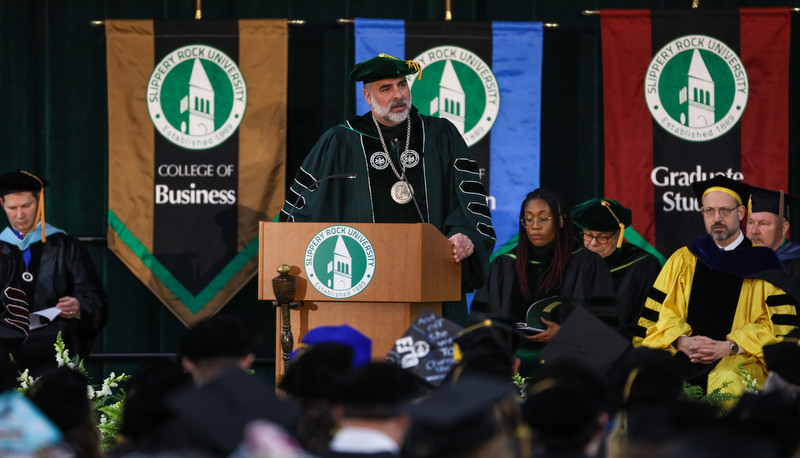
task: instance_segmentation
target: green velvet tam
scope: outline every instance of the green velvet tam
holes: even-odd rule
[[[401,77],[419,72],[420,68],[419,63],[412,61],[399,59],[382,53],[375,57],[354,65],[348,77],[353,81],[361,81],[365,83],[369,83],[383,79]]]

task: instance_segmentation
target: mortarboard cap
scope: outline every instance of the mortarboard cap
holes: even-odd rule
[[[350,346],[337,342],[324,342],[301,349],[297,354],[279,383],[278,388],[296,397],[305,397],[328,398],[332,395],[331,389],[334,382],[338,377],[345,373],[353,370],[353,363],[354,351]]]
[[[406,402],[413,396],[416,391],[415,377],[409,372],[389,362],[370,362],[349,373],[343,374],[335,383],[333,400],[345,404],[347,416],[363,418],[388,418],[398,415]]]
[[[566,358],[576,360],[593,369],[600,375],[604,375],[622,354],[631,347],[630,343],[615,330],[593,315],[584,306],[576,305],[561,326],[559,330],[555,335],[545,346],[540,355],[544,365]]]
[[[0,197],[13,193],[30,191],[31,192],[40,192],[49,182],[30,173],[22,170],[18,170],[0,175]]]
[[[412,61],[399,59],[382,53],[375,57],[354,65],[348,77],[353,81],[360,81],[368,83],[383,79],[401,77],[419,72],[420,68],[419,63]]]
[[[172,411],[187,423],[193,438],[223,456],[228,456],[242,440],[245,427],[250,420],[259,419],[268,420],[291,432],[298,418],[298,412],[292,405],[277,398],[272,387],[256,375],[252,375],[240,370],[233,370],[198,388],[193,388],[171,395],[166,402]]]
[[[752,187],[748,207],[748,213],[769,212],[784,217],[788,214],[787,210],[790,205],[798,200],[798,197],[779,191],[775,191],[763,188]]]
[[[645,404],[668,403],[681,398],[684,393],[683,386],[684,374],[669,352],[659,349],[640,347],[626,353],[615,364],[609,375],[613,396],[611,400],[613,411],[635,405]]]
[[[542,442],[549,452],[565,452],[584,447],[595,434],[599,427],[598,414],[603,411],[606,392],[603,382],[590,368],[575,360],[563,359],[545,366],[527,381],[526,400],[521,409],[522,419],[539,435],[538,440]]]
[[[709,192],[720,191],[730,195],[735,198],[740,205],[747,205],[750,195],[750,185],[727,177],[723,175],[717,175],[712,178],[704,181],[695,181],[691,185],[699,201]]]
[[[785,338],[784,340],[773,344],[763,346],[764,359],[770,372],[777,373],[781,378],[790,383],[800,386],[800,341],[795,338]]]
[[[87,395],[88,381],[82,374],[65,366],[60,366],[44,373],[28,390],[27,395],[53,422],[57,426],[63,431],[67,431],[87,419],[90,413],[90,405]]]
[[[44,195],[44,189],[50,182],[33,174],[22,170],[18,170],[13,172],[9,172],[0,176],[0,198],[4,197],[9,194],[28,191],[33,192],[38,192],[38,204],[36,217],[33,224],[32,230],[37,224],[41,222],[42,237],[41,235],[42,244],[46,242],[45,216]]]
[[[409,440],[412,456],[457,456],[459,452],[473,449],[489,440],[498,432],[500,427],[493,412],[495,405],[505,398],[516,395],[510,382],[492,377],[481,377],[473,375],[459,379],[454,385],[445,385],[432,395],[411,406],[410,411],[412,421],[409,433]]]
[[[302,339],[302,345],[309,346],[313,346],[325,342],[338,342],[350,346],[353,350],[354,354],[353,359],[353,366],[357,368],[371,361],[372,349],[372,342],[370,338],[347,324],[337,326],[320,326],[309,330]],[[299,352],[295,351],[294,356]]]
[[[501,317],[488,317],[483,320],[464,329],[455,337],[455,358],[457,366],[462,367],[465,372],[477,371],[485,375],[493,375],[507,378],[513,376],[513,367],[516,357],[516,352],[524,335],[517,330],[515,321]]]
[[[242,357],[254,352],[258,344],[257,330],[238,316],[219,314],[199,322],[185,333],[181,341],[180,352],[182,356],[194,361],[198,361],[213,357]]]

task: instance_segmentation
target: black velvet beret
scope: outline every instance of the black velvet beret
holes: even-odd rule
[[[620,223],[627,227],[631,225],[632,217],[631,210],[625,207],[617,201],[612,199],[596,198],[577,205],[572,209],[571,216],[576,225],[584,229],[596,231],[615,231],[621,228],[619,226]]]

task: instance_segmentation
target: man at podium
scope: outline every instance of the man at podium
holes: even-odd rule
[[[406,77],[420,71],[417,63],[381,54],[354,66],[349,76],[351,80],[364,82],[363,95],[371,107],[370,112],[350,119],[330,129],[323,134],[304,161],[291,187],[280,216],[280,221],[406,223],[429,222],[451,240],[454,262],[462,262],[462,292],[469,292],[483,285],[488,274],[489,258],[495,244],[495,236],[477,164],[458,130],[449,120],[422,115],[411,103],[411,93]],[[466,324],[466,304],[443,304],[443,315],[461,324]]]

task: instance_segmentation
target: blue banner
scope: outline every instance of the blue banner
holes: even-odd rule
[[[494,228],[497,235],[496,256],[515,245],[519,224],[519,206],[527,193],[540,186],[540,140],[541,82],[543,28],[541,23],[525,22],[462,23],[442,22],[417,22],[388,19],[356,19],[355,23],[355,62],[360,62],[383,53],[400,58],[419,61],[422,68],[422,79],[410,80],[413,103],[422,114],[449,118],[459,129],[481,168],[483,182],[487,189]],[[355,89],[357,115],[370,110],[362,94],[362,85],[357,83]],[[456,99],[458,109],[452,110],[443,103],[445,90],[449,100]]]

